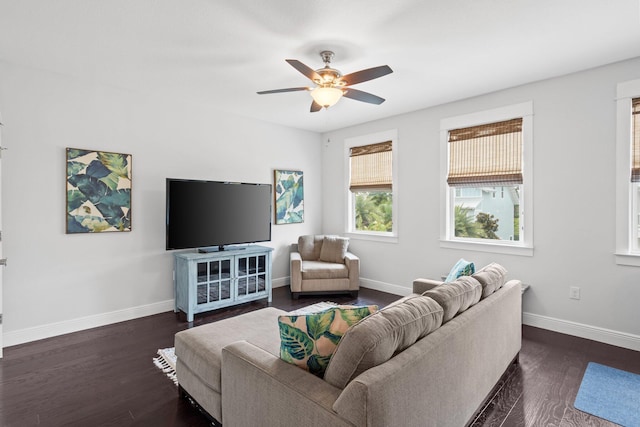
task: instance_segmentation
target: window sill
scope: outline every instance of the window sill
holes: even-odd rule
[[[636,266],[640,266],[640,253],[616,253],[615,256],[617,265]]]
[[[534,248],[530,246],[520,246],[491,243],[477,242],[470,242],[446,240],[440,240],[440,248],[455,249],[472,251],[493,253],[523,256],[533,256]]]
[[[379,234],[359,232],[346,232],[345,236],[355,240],[375,241],[389,243],[398,243],[398,238],[396,235],[384,234]]]

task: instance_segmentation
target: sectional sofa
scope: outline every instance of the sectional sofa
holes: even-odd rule
[[[278,317],[287,313],[271,307],[176,333],[177,374],[181,393],[196,403],[211,417],[226,427],[241,426],[445,426],[459,427],[471,422],[511,364],[516,362],[521,345],[521,283],[515,279],[504,284],[504,268],[493,264],[472,275],[446,284],[418,278],[413,285],[414,292],[352,325],[341,338],[322,379],[281,359]]]

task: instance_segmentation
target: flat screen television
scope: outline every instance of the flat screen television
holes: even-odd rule
[[[267,241],[271,240],[271,184],[243,183],[166,178],[166,250],[196,248],[202,252],[224,250],[224,245],[242,244]]]

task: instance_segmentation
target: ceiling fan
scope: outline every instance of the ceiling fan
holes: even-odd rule
[[[338,70],[330,67],[330,63],[334,55],[333,51],[321,51],[320,55],[325,65],[322,69],[314,70],[298,60],[290,59],[285,60],[293,67],[312,81],[317,86],[313,87],[297,87],[256,92],[260,95],[296,91],[309,91],[313,99],[310,110],[315,113],[323,108],[328,108],[338,102],[342,96],[359,101],[378,105],[384,102],[384,98],[366,92],[351,88],[350,86],[384,76],[393,72],[389,66],[385,65],[371,68],[344,75]]]

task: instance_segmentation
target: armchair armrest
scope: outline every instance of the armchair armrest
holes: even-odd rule
[[[421,294],[443,283],[442,281],[434,280],[430,279],[418,278],[413,281],[413,293]]]
[[[222,348],[222,410],[224,427],[255,425],[258,419],[261,426],[300,426],[323,427],[328,425],[335,426],[346,426],[350,425],[333,411],[332,406],[342,391],[310,373],[283,361],[272,354],[246,341],[239,341]]]
[[[344,260],[346,266],[349,272],[349,291],[358,291],[360,286],[359,275],[359,257],[350,252],[346,252]]]
[[[302,260],[301,256],[299,252],[290,252],[290,282],[291,292],[300,292],[302,287],[302,279],[301,270]]]
[[[349,252],[345,252],[344,263],[350,271],[352,267],[357,267],[359,270],[359,257]]]

